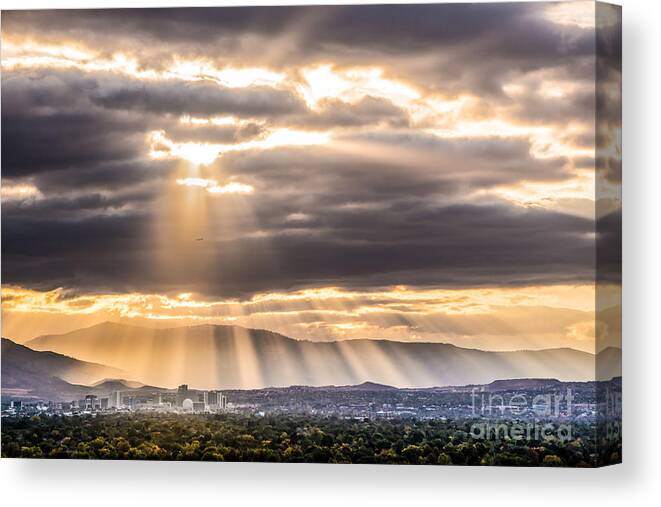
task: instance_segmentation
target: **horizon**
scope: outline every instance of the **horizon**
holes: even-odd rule
[[[41,334],[25,339],[25,341],[19,341],[8,336],[2,336],[2,339],[6,339],[14,343],[28,347],[29,342],[45,336],[53,336],[64,335],[81,331],[87,330],[109,324],[113,325],[138,328],[148,330],[160,331],[177,330],[185,328],[208,327],[220,327],[231,328],[235,327],[250,331],[264,331],[270,333],[276,334],[286,339],[302,342],[317,343],[332,343],[346,341],[380,341],[407,344],[419,344],[446,345],[458,348],[488,352],[522,352],[531,351],[562,350],[564,349],[596,355],[597,353],[570,347],[560,347],[529,349],[485,349],[459,346],[452,343],[439,341],[419,341],[401,340],[381,338],[365,338],[357,337],[343,338],[331,340],[313,340],[305,338],[297,338],[289,336],[279,332],[264,328],[249,328],[242,326],[231,324],[218,324],[214,323],[196,324],[189,325],[183,324],[166,327],[157,327],[112,321],[105,321],[85,327],[73,329],[61,333]],[[603,348],[600,352],[610,348],[621,349],[621,347],[613,346]]]
[[[598,382],[609,382],[622,377],[616,374],[612,379],[604,380],[595,379],[589,380],[563,380],[553,377],[512,377],[495,379],[486,383],[444,384],[432,384],[425,386],[398,386],[367,380],[354,384],[302,384],[280,385],[268,385],[260,387],[225,387],[221,386],[207,387],[193,387],[187,382],[170,386],[163,386],[147,384],[131,378],[119,377],[105,377],[87,384],[78,384],[77,387],[85,387],[91,389],[98,389],[105,384],[120,383],[126,387],[125,391],[138,391],[144,388],[159,390],[175,391],[184,384],[192,391],[201,391],[219,389],[226,391],[286,390],[292,388],[327,389],[337,389],[361,387],[366,385],[397,390],[423,390],[477,387],[482,387],[494,384],[514,384],[521,381],[534,382],[545,382],[565,384],[584,384]],[[76,361],[81,361],[75,358],[47,350],[35,350],[35,352],[53,353]],[[29,348],[26,345],[14,342],[8,338],[2,336],[2,340],[7,340],[17,345]],[[100,366],[106,366],[96,363],[90,363]],[[137,384],[132,386],[129,384]]]

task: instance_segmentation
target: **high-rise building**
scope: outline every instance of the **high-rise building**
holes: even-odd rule
[[[85,400],[85,409],[92,410],[96,409],[97,401],[97,396],[95,395],[89,394],[91,395],[86,395]]]
[[[223,395],[221,391],[209,391],[205,394],[207,394],[207,404],[211,407],[218,410],[221,409],[223,410],[226,409],[227,403],[227,398]]]
[[[176,400],[177,406],[183,406],[183,401],[186,399],[190,398],[189,390],[187,384],[183,384],[178,387],[177,392],[177,396]]]
[[[109,394],[108,407],[121,408],[122,406],[122,392],[120,391],[116,391]]]

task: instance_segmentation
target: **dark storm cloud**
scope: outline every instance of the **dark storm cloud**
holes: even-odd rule
[[[597,81],[596,94],[596,143],[597,151],[596,168],[600,176],[612,183],[620,184],[622,180],[621,130],[622,126],[622,62],[621,58],[622,48],[621,11],[608,6],[598,6],[597,11],[596,49],[597,55],[596,77]],[[615,16],[618,22],[613,24],[603,24],[610,17]]]
[[[596,224],[597,238],[597,251],[596,266],[597,278],[600,283],[614,283],[621,284],[622,280],[622,216],[621,209],[598,219]]]
[[[143,131],[132,121],[126,121],[122,118],[99,115],[93,112],[88,113],[66,113],[28,117],[21,115],[3,114],[2,157],[3,175],[8,176],[21,176],[35,172],[50,171],[100,163],[130,159],[141,155],[143,140],[129,137],[132,129],[138,137]]]
[[[99,217],[69,220],[53,219],[46,214],[36,213],[32,216],[8,217],[3,204],[2,229],[3,258],[2,267],[2,284],[19,284],[37,289],[50,289],[58,287],[79,288],[85,290],[122,290],[137,282],[139,274],[149,265],[146,235],[148,224],[145,216],[137,214]]]
[[[224,87],[215,82],[199,81],[183,83],[179,81],[158,82],[147,85],[139,80],[121,82],[114,88],[100,90],[92,96],[92,102],[107,109],[129,110],[161,114],[219,115],[224,114],[238,114],[242,116],[254,117],[275,116],[300,112],[306,108],[302,100],[290,92],[259,86],[237,89]]]
[[[36,174],[31,180],[38,189],[46,195],[59,193],[100,191],[101,190],[113,192],[123,190],[127,187],[132,188],[148,183],[158,184],[171,173],[177,163],[173,161],[165,160],[132,160],[97,164],[92,167],[75,167],[58,171],[47,171]]]
[[[64,195],[35,199],[6,201],[3,205],[3,213],[7,214],[10,221],[16,221],[24,217],[31,219],[41,216],[46,216],[50,219],[75,220],[84,220],[90,217],[96,217],[107,214],[124,213],[128,210],[140,207],[154,198],[154,192],[144,190],[122,193],[114,193],[110,194],[97,192],[90,192],[80,195]]]
[[[144,150],[144,134],[149,125],[148,117],[107,112],[91,106],[86,96],[99,86],[94,79],[84,78],[80,75],[37,72],[33,73],[2,73],[2,169],[4,177],[25,177],[35,173],[75,168],[82,169],[101,163],[105,164],[142,157]]]
[[[381,200],[380,189],[386,198],[401,196],[422,196],[445,188],[450,191],[466,188],[482,188],[519,181],[523,178],[530,180],[557,180],[567,177],[565,158],[536,159],[530,155],[530,142],[525,139],[462,138],[444,139],[425,133],[395,131],[341,136],[336,141],[338,146],[294,147],[226,154],[221,161],[224,173],[248,176],[264,183],[264,188],[296,187],[307,193],[320,193],[320,199],[327,198],[341,202]]]
[[[208,237],[198,246],[189,238],[174,238],[169,248],[182,253],[178,268],[156,276],[148,267],[157,254],[144,238],[145,222],[139,215],[74,221],[27,218],[6,221],[3,213],[3,280],[7,283],[20,283],[29,287],[48,288],[72,285],[89,289],[168,291],[182,287],[212,295],[230,296],[247,295],[254,291],[283,290],[291,288],[328,284],[350,287],[376,287],[398,284],[425,286],[477,286],[589,281],[594,254],[594,243],[589,236],[593,222],[576,217],[540,211],[515,211],[506,207],[456,206],[434,209],[419,205],[371,212],[325,213],[321,234],[282,234],[260,238],[225,241],[222,236]],[[202,266],[194,260],[207,254],[218,259],[209,266]]]

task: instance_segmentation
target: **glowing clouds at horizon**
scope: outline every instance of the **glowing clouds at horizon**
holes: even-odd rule
[[[588,325],[594,317],[594,286],[541,286],[524,288],[458,289],[418,289],[399,287],[378,291],[353,291],[332,287],[280,293],[259,294],[247,299],[215,299],[189,293],[174,295],[137,293],[81,295],[70,294],[63,289],[41,292],[15,287],[3,287],[3,329],[10,338],[27,339],[53,329],[63,332],[109,320],[161,328],[197,324],[228,324],[279,332],[294,338],[318,341],[365,338],[405,341],[440,341],[462,346],[499,350],[522,348],[545,348],[561,345],[588,350],[595,344],[589,335],[595,331]],[[23,325],[29,321],[42,323],[31,328]]]

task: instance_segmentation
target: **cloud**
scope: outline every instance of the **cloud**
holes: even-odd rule
[[[194,115],[235,114],[250,117],[276,116],[305,110],[305,106],[300,98],[290,92],[266,87],[255,86],[239,89],[224,87],[212,82],[198,81],[182,83],[178,82],[155,82],[146,86],[141,81],[136,80],[131,82],[122,81],[116,88],[100,90],[91,97],[93,103],[109,109],[128,110],[159,114]]]
[[[44,218],[44,208],[37,208],[33,216],[3,219],[3,280],[8,283],[51,288],[72,285],[90,290],[98,288],[166,291],[184,287],[201,293],[227,296],[326,284],[357,288],[404,284],[419,286],[461,286],[516,285],[589,281],[592,275],[594,244],[589,235],[591,221],[565,215],[531,210],[516,213],[503,207],[458,206],[437,209],[414,205],[374,211],[324,213],[323,219],[301,225],[294,234],[289,223],[286,229],[276,224],[260,223],[261,236],[247,234],[238,238],[226,239],[222,236],[205,236],[203,244],[192,247],[193,238],[171,236],[167,248],[179,253],[177,264],[166,273],[147,268],[158,255],[157,246],[144,238],[149,223],[136,214],[69,221]],[[210,230],[223,230],[222,224],[215,224]],[[77,203],[83,216],[86,203]],[[202,264],[198,261],[206,256],[212,261]],[[225,216],[223,221],[230,221],[235,217]]]
[[[174,292],[183,290],[224,297],[329,285],[360,289],[406,284],[417,287],[480,287],[590,282],[593,278],[595,221],[574,210],[590,208],[595,196],[585,195],[577,168],[593,167],[595,42],[588,29],[549,20],[535,4],[443,5],[134,10],[28,11],[3,13],[3,51],[26,62],[2,72],[2,184],[36,189],[2,204],[3,282],[43,289]],[[602,89],[596,109],[614,121],[596,135],[597,146],[610,146],[617,133],[618,100]],[[155,131],[175,147],[193,142],[191,157],[171,148],[164,160],[154,160],[150,134]],[[596,159],[610,182],[618,183],[621,167],[616,153],[603,152]],[[212,196],[204,187],[171,188],[188,177],[213,182],[226,191]],[[194,72],[200,66],[243,75],[232,83]],[[316,137],[316,143],[268,142],[286,132]],[[618,215],[609,216],[597,225],[606,231],[600,240],[612,243]],[[617,83],[618,62],[597,59],[599,71]],[[548,199],[548,192],[562,186],[579,189],[567,199]],[[321,68],[330,82],[310,83],[309,70]],[[279,76],[271,80],[247,79],[253,73]],[[190,69],[187,75],[171,72],[178,65]],[[242,148],[221,153],[214,145]],[[611,268],[617,259],[597,259]],[[516,190],[516,200],[502,189]],[[70,55],[75,50],[92,57]]]
[[[36,173],[74,168],[83,169],[102,163],[111,163],[138,158],[144,153],[144,141],[141,135],[147,127],[148,119],[142,116],[119,113],[110,114],[90,106],[86,99],[88,92],[97,88],[96,80],[73,75],[40,72],[33,74],[19,73],[2,73],[2,127],[2,157],[3,177],[23,177]]]
[[[73,32],[77,40],[101,52],[111,53],[118,44],[128,53],[137,55],[143,64],[163,66],[176,55],[191,58],[209,58],[240,65],[247,61],[283,68],[312,62],[333,60],[341,64],[370,64],[376,61],[389,63],[407,77],[431,88],[456,91],[468,88],[477,93],[498,95],[504,79],[515,74],[547,67],[562,67],[594,54],[594,37],[580,27],[553,23],[544,17],[546,5],[512,4],[496,5],[413,5],[278,7],[210,9],[206,8],[176,9],[176,16],[168,9],[120,9],[64,12],[52,11],[12,12],[5,15],[4,30],[11,34],[33,34],[49,40]]]

